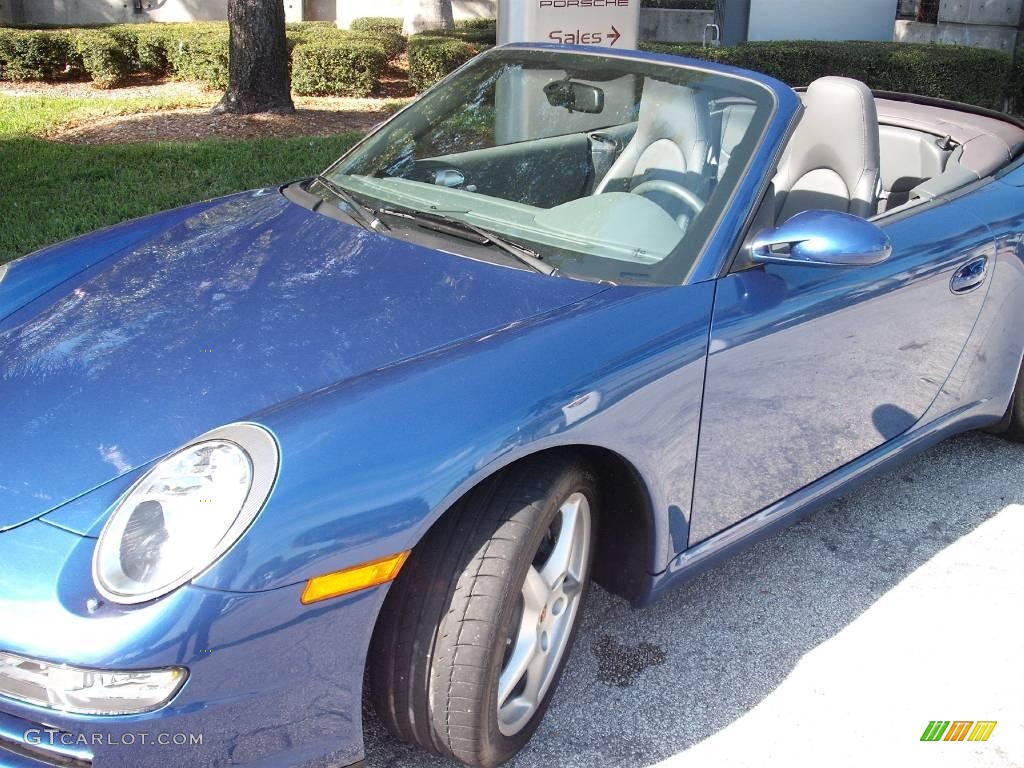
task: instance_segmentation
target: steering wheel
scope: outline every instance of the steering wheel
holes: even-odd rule
[[[687,206],[694,216],[698,215],[706,205],[706,201],[702,199],[691,190],[677,183],[662,179],[652,179],[641,183],[629,191],[634,194],[642,194],[646,192],[662,192],[675,198]],[[681,228],[685,227],[686,222],[681,215],[675,219]]]

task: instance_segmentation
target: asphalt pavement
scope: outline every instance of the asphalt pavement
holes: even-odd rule
[[[863,768],[1024,767],[1024,448],[984,434],[969,434],[947,442],[702,575],[645,610],[636,610],[599,589],[592,590],[576,647],[546,719],[527,748],[509,765],[521,768],[812,766]],[[367,767],[399,766],[439,768],[456,764],[419,753],[393,740],[368,712],[365,716]],[[997,720],[987,742],[921,742],[921,737],[930,720]]]

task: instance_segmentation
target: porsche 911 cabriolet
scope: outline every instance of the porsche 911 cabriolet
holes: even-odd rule
[[[1024,440],[1024,191],[1024,126],[1005,115],[956,104],[871,90],[856,80],[826,76],[799,92],[761,74],[692,60],[595,48],[513,44],[482,54],[398,113],[317,177],[182,207],[90,234],[11,262],[0,273],[0,764],[114,767],[349,765],[364,759],[361,704],[365,680],[376,714],[400,739],[471,766],[494,767],[515,755],[536,731],[567,662],[591,581],[639,606],[884,469],[954,433],[983,428]]]

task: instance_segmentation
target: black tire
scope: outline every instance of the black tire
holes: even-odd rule
[[[512,758],[529,740],[544,715],[570,653],[585,601],[596,531],[597,487],[592,471],[579,461],[541,456],[497,474],[470,492],[433,527],[409,558],[385,601],[371,644],[369,659],[371,697],[379,717],[393,735],[418,747],[481,768],[492,768]],[[509,737],[500,731],[497,708],[498,684],[510,636],[520,624],[523,583],[564,501],[577,492],[585,496],[590,506],[589,552],[580,586],[580,599],[564,651],[545,696],[523,729]]]
[[[1014,394],[1011,400],[1007,416],[1007,428],[1002,433],[1003,437],[1016,442],[1024,442],[1024,366],[1022,366],[1018,379]]]

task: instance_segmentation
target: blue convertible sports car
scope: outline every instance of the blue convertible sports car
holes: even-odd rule
[[[875,473],[956,432],[982,427],[1024,440],[1024,159],[1024,128],[1004,115],[905,95],[873,93],[856,80],[827,76],[800,93],[755,73],[689,60],[611,50],[520,45],[497,48],[471,62],[390,120],[317,178],[200,203],[80,237],[0,267],[0,764],[6,766],[348,765],[363,759],[361,701],[365,678],[378,715],[398,738],[473,766],[495,766],[517,753],[540,722],[568,657],[591,579],[639,605]]]

